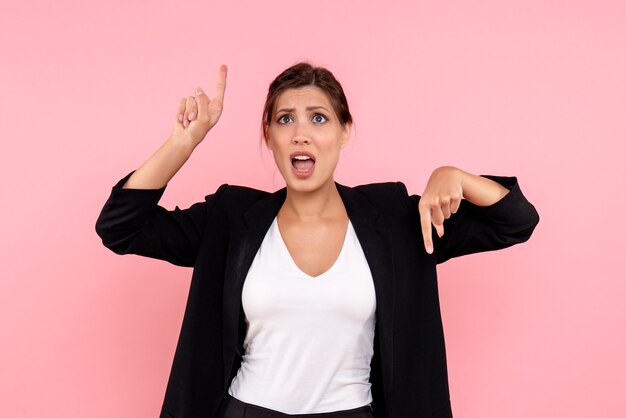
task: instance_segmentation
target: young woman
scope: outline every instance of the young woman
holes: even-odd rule
[[[528,240],[539,219],[534,207],[524,198],[515,177],[477,176],[451,166],[434,170],[421,196],[409,195],[401,182],[346,187],[333,181],[340,153],[349,140],[353,120],[342,87],[327,69],[300,63],[285,70],[270,84],[262,124],[265,141],[287,186],[273,193],[226,184],[189,209],[168,211],[157,204],[167,184],[218,120],[222,111],[227,69],[222,65],[215,94],[211,100],[202,90],[180,102],[171,136],[141,167],[116,183],[95,226],[105,245],[116,253],[143,255],[194,268],[189,297],[162,410],[161,417],[191,418],[330,417],[358,418],[451,417],[444,342],[437,291],[436,264],[460,255],[503,248]]]

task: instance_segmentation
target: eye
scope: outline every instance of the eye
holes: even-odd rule
[[[319,124],[323,123],[327,121],[327,118],[323,115],[318,113],[314,115],[312,121],[317,124]]]
[[[280,124],[284,124],[288,123],[293,122],[293,120],[291,116],[287,114],[284,115],[278,118],[278,123]]]

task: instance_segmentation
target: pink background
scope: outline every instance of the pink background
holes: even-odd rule
[[[626,3],[619,1],[346,1],[291,2],[281,1],[128,1],[86,2],[62,0],[6,3],[0,9],[0,124],[2,132],[0,331],[0,392],[3,413],[16,417],[156,417],[160,408],[184,310],[191,271],[135,256],[118,257],[103,247],[94,231],[94,222],[114,182],[144,161],[169,135],[178,101],[199,85],[212,93],[219,64],[228,63],[230,70],[224,114],[214,130],[171,183],[161,203],[167,207],[190,205],[226,182],[274,190],[283,184],[269,153],[260,146],[260,114],[268,83],[284,68],[303,58],[330,67],[345,87],[356,122],[356,134],[343,156],[335,178],[346,185],[402,179],[413,193],[421,193],[431,171],[439,165],[454,165],[478,174],[515,175],[542,218],[530,242],[504,251],[451,260],[440,268],[440,289],[447,342],[452,405],[457,418],[623,417],[626,409],[625,209],[624,144],[626,137]]]

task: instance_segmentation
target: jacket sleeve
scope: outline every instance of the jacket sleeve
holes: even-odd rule
[[[179,266],[193,266],[208,215],[212,208],[216,199],[225,186],[220,187],[215,194],[206,196],[205,201],[197,203],[182,211],[178,206],[170,212],[157,204],[165,189],[126,189],[122,188],[132,172],[114,186],[96,222],[96,231],[105,246],[117,254],[135,254],[163,260]]]
[[[483,175],[509,189],[509,193],[492,205],[483,207],[475,205],[463,199],[457,212],[444,222],[444,236],[440,239],[432,226],[434,254],[438,263],[442,263],[454,257],[480,252],[502,249],[528,240],[539,221],[539,216],[535,208],[525,197],[520,188],[516,177],[506,177]],[[409,198],[410,205],[417,213],[419,225],[419,212],[418,205],[420,197],[412,194]]]

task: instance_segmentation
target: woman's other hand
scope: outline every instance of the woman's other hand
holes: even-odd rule
[[[429,179],[426,187],[419,200],[419,210],[423,237],[426,250],[431,255],[433,251],[432,231],[431,223],[434,227],[439,237],[444,236],[444,220],[449,218],[458,210],[463,198],[478,206],[488,206],[494,204],[507,194],[509,190],[496,182],[487,178],[471,174],[457,168],[449,166],[443,166],[434,170]]]
[[[180,100],[174,124],[173,132],[171,136],[183,141],[190,143],[194,147],[198,145],[205,137],[208,132],[218,121],[221,115],[223,107],[224,94],[226,86],[227,73],[227,69],[226,65],[221,65],[214,95],[212,99],[208,97],[200,87],[196,88],[195,95]]]
[[[419,204],[419,208],[423,238],[426,251],[431,255],[433,251],[432,232],[431,223],[435,228],[437,233],[441,238],[444,233],[443,222],[458,210],[463,195],[462,174],[461,170],[454,167],[444,166],[434,170],[429,179],[426,187],[420,198]]]

